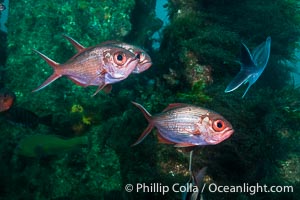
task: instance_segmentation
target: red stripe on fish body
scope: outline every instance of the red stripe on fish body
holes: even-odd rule
[[[232,135],[233,131],[231,124],[227,120],[217,113],[207,109],[186,104],[171,104],[165,111],[159,114],[153,116],[149,119],[151,125],[157,128],[159,136],[164,143],[172,143],[176,146],[186,147],[189,146],[208,145],[212,145],[217,144],[223,141]],[[135,144],[137,144],[146,137],[146,134],[144,133]],[[143,111],[144,115],[147,115],[147,111]],[[140,109],[143,107],[139,107]]]
[[[53,75],[48,78],[43,84],[33,91],[37,91],[45,87],[58,78],[62,76],[66,76],[78,85],[85,86],[95,85],[100,86],[96,93],[101,89],[102,89],[108,84],[118,82],[127,78],[129,74],[133,71],[138,63],[138,59],[136,58],[135,54],[123,48],[117,46],[111,45],[98,45],[98,46],[86,48],[82,50],[75,55],[64,64],[60,64],[56,63],[41,53],[36,51],[47,63],[53,67],[54,71]]]

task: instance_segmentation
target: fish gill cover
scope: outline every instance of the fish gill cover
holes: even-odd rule
[[[293,185],[294,193],[258,193],[252,196],[248,193],[211,193],[205,189],[203,199],[296,199],[300,194],[299,148],[300,90],[289,83],[291,67],[285,61],[294,61],[294,53],[300,35],[299,30],[300,19],[298,1],[294,0],[264,0],[223,1],[193,0],[186,1],[178,0],[168,1],[166,8],[169,14],[169,23],[163,31],[159,50],[152,49],[151,37],[160,27],[161,23],[154,15],[155,1],[128,0],[84,1],[17,1],[11,0],[9,6],[8,32],[1,39],[1,52],[6,51],[7,55],[0,64],[1,84],[16,94],[15,106],[26,108],[40,116],[53,114],[53,127],[40,125],[35,129],[26,128],[7,123],[2,114],[0,124],[0,149],[1,155],[0,172],[0,199],[180,199],[182,194],[170,192],[164,195],[160,193],[127,192],[123,189],[126,184],[144,183],[148,185],[155,182],[170,186],[176,183],[184,184],[189,180],[188,155],[170,145],[158,144],[152,133],[139,146],[131,147],[147,123],[130,101],[140,102],[152,114],[161,112],[168,104],[176,102],[186,103],[213,109],[229,120],[236,131],[231,138],[217,145],[195,149],[192,166],[197,171],[204,167],[208,167],[204,181],[221,185],[240,185],[245,182],[251,184],[257,183],[271,185]],[[76,39],[84,46],[92,46],[108,40],[117,40],[140,46],[148,51],[153,63],[152,67],[141,74],[132,74],[126,80],[115,85],[110,94],[105,94],[101,92],[91,99],[95,87],[80,88],[65,78],[60,79],[39,92],[30,92],[52,74],[51,68],[31,50],[37,49],[62,64],[75,54],[73,47],[63,39],[62,34],[67,34]],[[241,97],[245,88],[227,94],[223,91],[241,68],[238,62],[241,42],[245,43],[252,50],[268,36],[272,37],[271,55],[266,69],[260,78],[243,99]],[[80,149],[71,152],[43,157],[33,158],[19,156],[15,150],[25,136],[50,134],[70,138],[81,136],[88,136],[90,143]]]

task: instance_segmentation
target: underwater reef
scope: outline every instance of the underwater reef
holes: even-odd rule
[[[171,103],[187,103],[215,110],[227,119],[232,125],[235,131],[229,139],[217,145],[203,146],[194,150],[192,166],[195,171],[207,167],[204,183],[222,185],[240,185],[244,183],[266,185],[293,185],[293,192],[269,193],[260,192],[252,195],[248,192],[242,193],[211,193],[205,188],[202,199],[297,199],[300,195],[299,145],[300,133],[299,125],[300,117],[300,88],[294,86],[291,77],[294,68],[290,63],[296,62],[294,53],[299,44],[300,28],[300,16],[298,0],[243,0],[239,1],[193,0],[169,0],[165,6],[169,16],[169,23],[163,30],[159,50],[152,49],[152,35],[162,26],[162,22],[155,17],[155,0],[55,1],[19,1],[11,0],[9,6],[9,16],[7,24],[7,34],[0,32],[0,87],[7,88],[15,93],[16,101],[13,106],[23,107],[41,117],[50,114],[52,118],[51,125],[40,124],[35,128],[8,122],[0,112],[0,157],[0,199],[150,199],[181,199],[181,193],[169,192],[164,195],[160,192],[126,192],[124,188],[126,184],[157,183],[171,187],[175,183],[185,184],[189,179],[188,163],[190,155],[181,148],[158,143],[155,131],[137,146],[131,146],[138,138],[147,124],[141,113],[132,105],[131,101],[141,103],[151,114],[159,113]],[[80,87],[65,78],[60,78],[41,91],[31,92],[52,74],[52,68],[32,50],[38,50],[59,63],[63,63],[75,54],[75,50],[62,34],[67,34],[83,45],[89,47],[110,40],[124,41],[144,48],[151,57],[153,64],[150,69],[140,74],[132,74],[124,81],[114,84],[110,94],[101,92],[91,98],[97,87]],[[252,49],[266,39],[267,35],[273,37],[269,62],[261,77],[250,89],[244,99],[240,98],[247,87],[243,86],[230,93],[223,93],[226,87],[240,69],[239,61],[241,41]],[[61,138],[70,141],[75,138],[83,138],[85,142],[71,143],[69,147]],[[21,146],[28,145],[31,154],[20,153]],[[37,145],[36,151],[32,152],[31,145]]]

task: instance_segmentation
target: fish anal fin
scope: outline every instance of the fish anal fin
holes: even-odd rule
[[[165,112],[172,109],[185,106],[188,104],[180,103],[171,103],[173,104],[169,104],[167,108],[166,108],[161,112]]]
[[[82,52],[85,48],[85,47],[69,36],[65,34],[63,34],[63,38],[64,37],[75,47],[78,52]]]

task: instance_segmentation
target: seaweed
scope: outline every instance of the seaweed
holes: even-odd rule
[[[291,185],[295,188],[293,193],[218,193],[204,192],[204,199],[296,199],[299,195],[299,150],[300,90],[292,85],[290,74],[294,69],[287,62],[296,62],[294,54],[300,34],[300,18],[297,0],[261,1],[257,0],[223,1],[209,0],[171,0],[166,4],[171,22],[164,29],[160,50],[153,50],[151,36],[161,26],[161,22],[154,16],[155,1],[144,2],[139,0],[133,1],[81,1],[65,1],[11,1],[8,25],[7,43],[1,43],[1,60],[0,67],[6,69],[5,73],[1,73],[0,85],[11,89],[16,93],[18,106],[25,107],[40,115],[54,113],[54,124],[51,130],[41,125],[32,130],[1,122],[0,147],[1,157],[0,172],[0,199],[180,199],[181,193],[170,192],[164,195],[159,192],[125,192],[125,184],[150,183],[160,183],[171,187],[174,183],[185,184],[189,178],[187,153],[170,145],[158,144],[155,132],[137,146],[131,147],[146,126],[146,121],[129,101],[141,102],[150,113],[161,112],[168,104],[179,102],[189,103],[212,109],[223,115],[233,125],[235,132],[231,138],[219,145],[202,147],[194,150],[193,169],[197,170],[207,165],[208,169],[204,182],[208,184],[229,185],[255,184],[268,185]],[[115,84],[110,94],[99,93],[94,98],[90,97],[95,87],[82,88],[62,78],[43,90],[36,93],[30,93],[37,86],[51,73],[51,69],[31,49],[36,49],[44,53],[57,62],[63,62],[76,54],[72,46],[60,35],[67,34],[86,46],[92,46],[107,40],[123,40],[140,46],[148,50],[153,61],[152,68],[141,74],[131,76],[122,82]],[[228,94],[224,93],[226,86],[238,71],[240,67],[238,63],[241,42],[248,43],[250,50],[270,35],[272,39],[271,54],[269,63],[263,74],[244,99],[239,98],[244,90],[240,89]],[[38,134],[55,134],[69,138],[84,135],[88,136],[90,145],[74,152],[42,158],[29,158],[18,156],[15,152],[20,140],[26,136]]]

